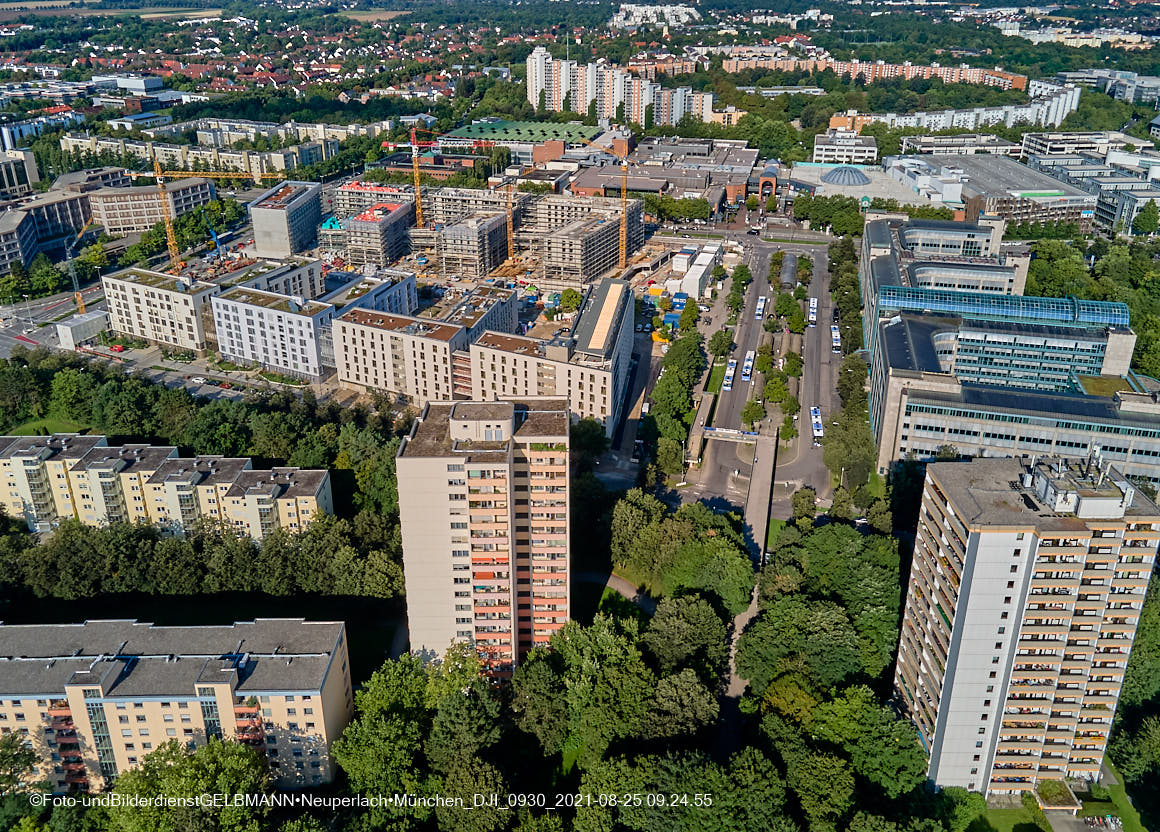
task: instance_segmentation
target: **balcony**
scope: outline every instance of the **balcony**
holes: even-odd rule
[[[88,785],[88,781],[87,774],[82,771],[80,772],[66,772],[65,779],[67,784],[85,788],[87,789]]]

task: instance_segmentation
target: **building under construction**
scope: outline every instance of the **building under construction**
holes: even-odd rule
[[[546,235],[541,241],[540,259],[543,269],[542,288],[553,291],[585,284],[617,267],[619,259],[619,236],[620,220],[618,216],[590,216],[575,221]]]
[[[425,225],[449,225],[472,215],[482,212],[494,213],[499,212],[506,213],[509,202],[509,194],[505,191],[498,191],[461,188],[423,189],[423,208]],[[510,195],[515,223],[517,227],[521,224],[525,206],[533,201],[532,195],[516,192]]]
[[[504,214],[476,214],[436,231],[439,260],[443,274],[455,274],[472,279],[482,279],[507,259],[507,220]]]
[[[413,220],[414,207],[412,202],[396,203],[381,202],[341,222],[346,234],[346,248],[349,262],[354,265],[372,264],[383,268],[404,256],[410,249],[408,230]]]
[[[411,202],[415,201],[412,185],[381,184],[355,179],[334,188],[330,195],[333,213],[340,218],[353,216],[369,209],[377,204]]]

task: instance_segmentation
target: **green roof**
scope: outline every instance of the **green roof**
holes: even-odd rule
[[[554,140],[576,143],[586,140],[590,141],[603,132],[599,127],[576,124],[518,121],[498,121],[496,122],[482,122],[462,127],[446,135],[450,138],[479,139],[499,141],[516,141],[539,142]]]

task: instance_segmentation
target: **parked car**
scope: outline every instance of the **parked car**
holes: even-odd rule
[[[640,333],[644,331],[644,326],[641,324],[636,324],[635,329],[636,333]]]
[[[191,382],[198,385],[203,385],[207,383],[207,378],[199,376],[195,376],[190,379]]]
[[[222,389],[232,389],[233,385],[228,382],[220,382],[219,385]]]
[[[110,348],[111,351],[118,353],[125,351],[125,347],[122,345],[112,345]]]

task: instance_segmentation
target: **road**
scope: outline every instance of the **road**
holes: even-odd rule
[[[759,376],[747,384],[740,381],[740,366],[747,351],[758,349],[763,331],[762,323],[754,319],[758,297],[766,295],[770,313],[779,288],[767,282],[770,258],[776,250],[813,258],[814,268],[808,294],[819,299],[819,326],[807,329],[803,339],[804,365],[798,394],[803,416],[799,421],[808,430],[808,408],[817,405],[822,409],[824,424],[829,424],[839,405],[836,394],[836,373],[841,358],[832,353],[829,330],[833,312],[827,260],[827,246],[822,243],[772,244],[758,241],[740,231],[730,234],[745,246],[744,262],[749,266],[755,278],[746,293],[745,302],[735,331],[733,356],[740,362],[733,390],[721,392],[713,420],[713,427],[744,429],[739,415],[746,402],[758,393]],[[754,445],[710,440],[704,451],[698,485],[682,493],[683,502],[701,500],[714,507],[729,510],[745,510],[750,492]],[[773,492],[774,517],[788,516],[789,494],[803,485],[812,485],[820,495],[829,492],[829,477],[822,459],[822,451],[806,436],[781,449]],[[760,427],[764,433],[772,432],[776,426],[769,419]],[[716,305],[713,314],[715,323],[722,310]],[[758,476],[768,476],[763,465]],[[760,539],[761,531],[754,529],[754,537]],[[718,326],[714,323],[707,336]]]
[[[39,344],[53,347],[58,344],[55,327],[49,325],[59,319],[75,312],[73,293],[69,291],[38,299],[25,301],[10,305],[0,305],[0,357],[9,357],[14,346],[32,347]],[[94,285],[82,291],[88,308],[100,308],[103,304],[102,286]]]

